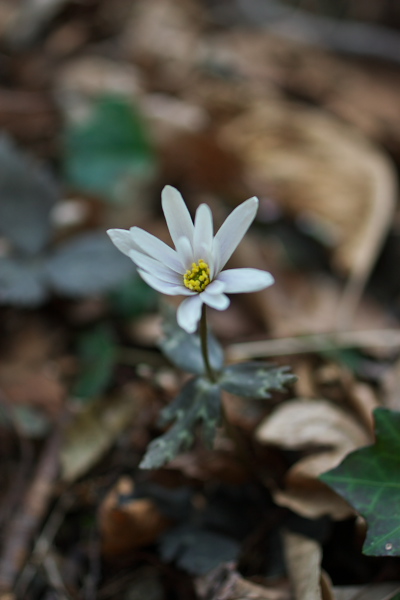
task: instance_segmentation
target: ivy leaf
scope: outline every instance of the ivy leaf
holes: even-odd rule
[[[198,375],[203,375],[205,372],[204,362],[201,350],[201,341],[199,335],[195,334],[190,334],[185,331],[177,324],[175,312],[165,306],[164,311],[165,318],[163,323],[164,337],[159,344],[163,353],[174,365],[183,370]],[[214,336],[210,332],[208,335],[208,347],[210,364],[216,372],[220,371],[224,362],[224,357],[222,348]]]
[[[374,445],[359,449],[349,454],[339,466],[323,474],[320,479],[341,495],[368,521],[368,533],[364,544],[363,551],[366,555],[387,556],[400,556],[400,550],[400,412],[395,412],[388,409],[379,408],[374,411],[376,441]]]
[[[267,399],[271,397],[271,391],[285,391],[285,387],[292,384],[297,380],[296,376],[289,372],[289,366],[279,367],[273,365],[260,362],[246,362],[232,365],[225,367],[219,379],[219,383],[224,390],[239,396],[248,397],[258,399]]]
[[[65,135],[65,161],[64,166],[66,177],[70,184],[77,188],[97,195],[106,200],[123,201],[131,199],[131,189],[141,180],[146,179],[153,174],[155,166],[155,158],[149,142],[143,119],[130,103],[122,98],[114,96],[105,96],[98,100],[88,121],[70,126]]]
[[[133,262],[116,249],[104,232],[91,232],[78,235],[58,246],[53,255],[48,261],[46,269],[46,274],[52,287],[61,294],[68,297],[82,297],[104,293],[128,278],[134,271]]]
[[[149,446],[145,456],[140,464],[142,469],[155,469],[172,460],[179,452],[187,450],[193,443],[196,425],[201,422],[203,438],[206,445],[211,447],[215,436],[216,428],[219,424],[221,416],[221,401],[220,388],[218,384],[214,384],[203,378],[192,378],[183,388],[175,400],[161,412],[160,424],[164,425],[175,420],[175,424],[163,435],[155,439]]]
[[[51,232],[50,212],[59,197],[59,189],[47,171],[17,149],[8,137],[2,136],[0,140],[0,233],[5,236],[18,251],[24,254],[34,255],[41,251],[50,240]]]

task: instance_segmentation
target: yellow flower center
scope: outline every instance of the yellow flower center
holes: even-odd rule
[[[200,293],[205,289],[210,282],[210,269],[207,263],[203,259],[199,259],[198,263],[192,262],[192,270],[187,270],[183,277],[185,286],[192,291]]]

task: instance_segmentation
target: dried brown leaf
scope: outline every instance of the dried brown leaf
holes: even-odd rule
[[[371,442],[371,435],[348,413],[326,400],[312,400],[296,399],[282,404],[266,419],[261,423],[256,432],[257,439],[262,443],[273,444],[286,449],[315,451],[296,462],[287,472],[284,490],[273,489],[274,500],[282,506],[286,506],[308,518],[315,518],[329,513],[333,518],[340,519],[354,513],[348,504],[317,479],[320,474],[338,465],[346,454],[358,447],[366,445]]]

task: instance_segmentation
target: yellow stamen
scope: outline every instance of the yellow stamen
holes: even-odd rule
[[[207,263],[203,259],[199,259],[198,263],[192,262],[192,270],[187,270],[183,277],[184,281],[184,285],[189,289],[196,292],[201,293],[207,286],[210,282],[210,269]]]

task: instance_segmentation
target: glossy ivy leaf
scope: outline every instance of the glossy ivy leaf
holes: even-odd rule
[[[355,451],[346,456],[339,466],[323,474],[320,479],[341,495],[366,519],[368,526],[368,531],[363,550],[364,554],[379,556],[400,556],[400,412],[395,412],[388,409],[379,408],[374,411],[376,440],[375,444]]]
[[[164,311],[164,322],[163,324],[164,336],[160,343],[160,347],[163,353],[174,365],[183,370],[197,375],[201,375],[205,373],[204,361],[201,350],[201,343],[199,335],[195,334],[190,334],[185,331],[177,324],[175,312],[165,306]],[[224,357],[222,348],[214,336],[209,332],[208,339],[208,346],[210,363],[213,369],[217,372],[221,371],[224,361]]]
[[[286,366],[282,367],[260,362],[244,362],[225,367],[219,379],[220,386],[227,391],[236,395],[258,399],[270,399],[272,391],[285,391],[286,387],[292,384],[296,381],[296,376],[289,372],[290,368]]]
[[[155,170],[155,157],[149,142],[144,121],[131,104],[121,97],[107,96],[99,99],[88,121],[70,126],[65,135],[65,161],[64,165],[67,181],[74,187],[97,195],[105,200],[124,201],[132,200],[131,190],[142,178],[147,179]]]
[[[76,298],[105,293],[130,277],[134,271],[133,262],[116,249],[104,232],[91,232],[75,236],[59,246],[48,261],[46,268],[46,275],[52,288],[62,295]]]
[[[113,331],[106,325],[99,325],[81,336],[78,343],[78,353],[80,368],[80,374],[73,390],[73,395],[81,399],[89,399],[97,396],[104,392],[111,380],[116,362],[117,358],[117,347]]]
[[[149,446],[140,466],[144,469],[155,469],[172,460],[179,452],[187,450],[192,444],[194,439],[196,425],[201,424],[203,440],[207,446],[211,447],[214,440],[216,429],[220,422],[221,416],[221,399],[220,388],[218,384],[213,384],[202,377],[191,379],[183,388],[175,400],[161,412],[160,425],[165,425],[175,420],[174,425],[163,435],[155,439]]]
[[[50,240],[51,232],[50,211],[59,198],[59,189],[48,172],[17,149],[8,137],[2,136],[0,140],[0,234],[4,236],[19,253],[34,255],[41,251]]]

